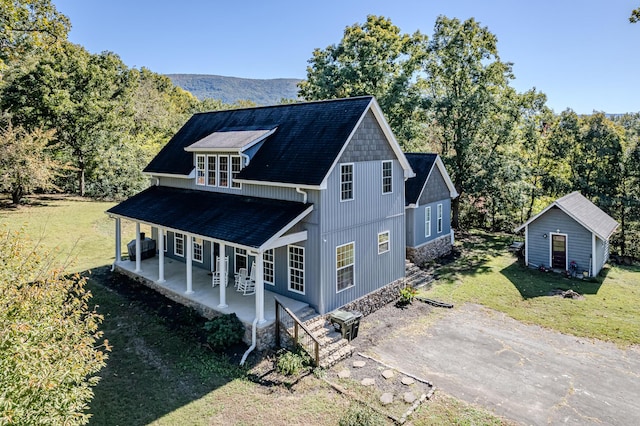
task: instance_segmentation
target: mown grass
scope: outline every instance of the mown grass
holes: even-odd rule
[[[511,240],[509,236],[473,232],[460,243],[462,254],[456,261],[437,270],[441,277],[430,289],[421,291],[424,296],[457,304],[468,302],[480,304],[505,313],[517,320],[539,325],[577,336],[611,341],[623,346],[631,344],[640,344],[640,268],[613,266],[604,270],[601,275],[593,280],[570,279],[555,273],[543,272],[523,267],[506,249]],[[583,295],[583,301],[548,295],[555,289],[566,290],[571,289]]]

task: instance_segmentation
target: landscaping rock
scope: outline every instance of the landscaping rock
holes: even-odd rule
[[[384,405],[387,405],[392,403],[393,401],[393,394],[391,393],[383,393],[380,398],[380,402]]]
[[[407,386],[411,385],[415,383],[415,381],[413,378],[409,377],[403,377],[401,380],[402,384],[407,385]]]
[[[386,379],[390,379],[394,377],[394,372],[391,370],[387,369],[382,372],[382,376]]]
[[[375,385],[375,379],[369,378],[364,378],[361,382],[362,385],[365,386],[370,386]]]
[[[405,402],[410,404],[414,402],[417,399],[413,392],[405,392],[403,396]]]
[[[356,368],[361,368],[365,366],[366,364],[366,362],[364,361],[354,361],[353,363],[353,367]]]
[[[348,378],[351,376],[351,372],[347,369],[343,369],[338,373],[338,377],[342,379],[347,378]]]

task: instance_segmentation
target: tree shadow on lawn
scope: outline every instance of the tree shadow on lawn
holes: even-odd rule
[[[93,294],[92,303],[96,303],[98,312],[105,316],[101,328],[112,349],[108,354],[107,365],[97,374],[102,378],[94,390],[95,395],[90,405],[91,425],[116,424],[139,425],[148,424],[177,409],[201,398],[216,389],[236,379],[246,376],[246,370],[238,366],[240,358],[246,349],[246,344],[239,345],[222,354],[213,352],[204,345],[206,337],[202,328],[206,320],[193,310],[168,299],[156,292],[134,281],[120,275],[112,275],[107,266],[93,270],[87,286]],[[249,358],[249,364],[255,363],[255,358]]]
[[[554,290],[572,290],[580,294],[597,294],[609,270],[608,268],[603,269],[598,277],[585,279],[573,278],[568,278],[562,274],[553,272],[543,272],[523,266],[518,262],[515,262],[500,271],[514,286],[520,293],[523,298],[527,299],[544,296],[550,296]]]

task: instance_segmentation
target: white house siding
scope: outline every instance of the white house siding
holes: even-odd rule
[[[527,242],[528,258],[529,265],[536,267],[541,265],[550,266],[550,247],[551,233],[567,234],[567,262],[576,261],[580,270],[587,270],[589,266],[589,260],[591,255],[592,245],[591,232],[578,223],[557,207],[553,207],[544,214],[528,225],[528,238]],[[546,233],[547,237],[543,238]]]

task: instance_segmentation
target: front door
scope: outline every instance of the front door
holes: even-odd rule
[[[566,270],[566,236],[562,235],[552,234],[552,262],[551,267],[555,269],[559,269]]]

